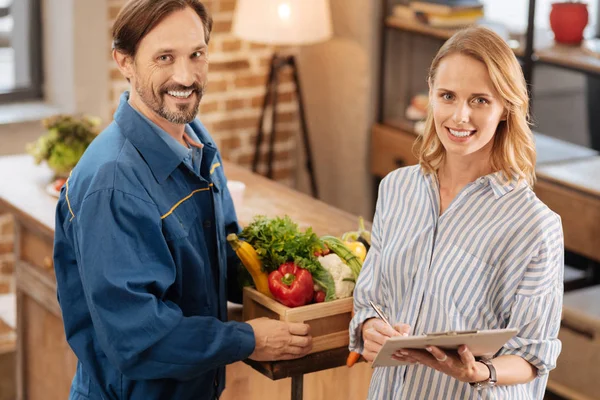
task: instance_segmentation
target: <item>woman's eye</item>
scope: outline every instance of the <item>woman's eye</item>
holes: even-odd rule
[[[452,94],[448,93],[443,93],[441,97],[445,100],[449,101],[453,99],[453,98]]]
[[[474,101],[475,103],[480,105],[487,104],[488,104],[488,100],[484,98],[478,97],[480,98],[475,98]]]

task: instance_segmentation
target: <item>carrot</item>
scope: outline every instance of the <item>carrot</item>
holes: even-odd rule
[[[347,367],[351,367],[358,361],[361,356],[361,354],[356,352],[350,352],[346,362]]]

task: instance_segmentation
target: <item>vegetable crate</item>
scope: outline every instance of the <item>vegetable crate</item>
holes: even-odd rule
[[[288,307],[262,294],[250,287],[245,287],[243,299],[243,321],[264,317],[289,322],[307,323],[311,328],[311,334],[313,338],[313,347],[311,354],[340,347],[347,347],[349,343],[349,325],[352,317],[353,297],[346,298],[327,302],[311,304],[294,308]]]

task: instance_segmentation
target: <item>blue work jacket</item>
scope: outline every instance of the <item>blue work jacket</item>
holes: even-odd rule
[[[255,341],[252,329],[247,323],[227,322],[227,300],[234,290],[238,301],[242,298],[235,278],[239,261],[226,241],[226,235],[239,230],[220,155],[207,131],[197,119],[188,125],[203,144],[200,169],[195,172],[184,165],[182,155],[175,152],[131,106],[126,92],[122,96],[113,121],[92,143],[74,170],[61,192],[56,214],[54,261],[58,292],[67,340],[79,361],[71,389],[70,399],[192,400],[215,399],[223,391],[225,379],[225,365],[247,358],[254,351]]]

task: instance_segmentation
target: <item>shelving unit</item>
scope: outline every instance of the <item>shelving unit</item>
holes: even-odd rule
[[[432,27],[415,19],[402,18],[393,14],[393,6],[397,4],[409,4],[410,0],[382,0],[383,8],[379,101],[379,116],[377,124],[397,131],[398,135],[404,135],[404,140],[415,139],[414,123],[405,119],[404,114],[410,96],[427,88],[425,79],[416,79],[414,75],[421,73],[425,77],[429,62],[441,44],[452,36],[457,30]],[[580,46],[567,46],[556,44],[551,40],[534,49],[535,18],[536,0],[528,0],[528,21],[526,33],[521,37],[510,37],[508,42],[521,63],[526,81],[531,88],[534,78],[533,74],[535,65],[543,64],[587,74],[600,76],[600,59],[587,53]],[[561,162],[579,157],[587,157],[599,154],[593,150],[578,146],[540,134],[535,134],[540,140],[538,159],[541,163]],[[399,160],[397,164],[408,164]]]
[[[396,29],[401,31],[410,32],[421,35],[444,40],[448,39],[458,30],[454,29],[445,29],[433,27],[416,20],[409,20],[392,15],[387,17],[386,16],[385,25],[387,29]],[[515,39],[509,44],[518,57],[522,57],[524,54],[524,50],[520,43]],[[517,43],[517,46],[513,46],[512,43]]]
[[[600,58],[595,57],[586,53],[579,47],[554,44],[546,48],[536,50],[533,55],[535,62],[558,67],[587,74],[600,75]]]

